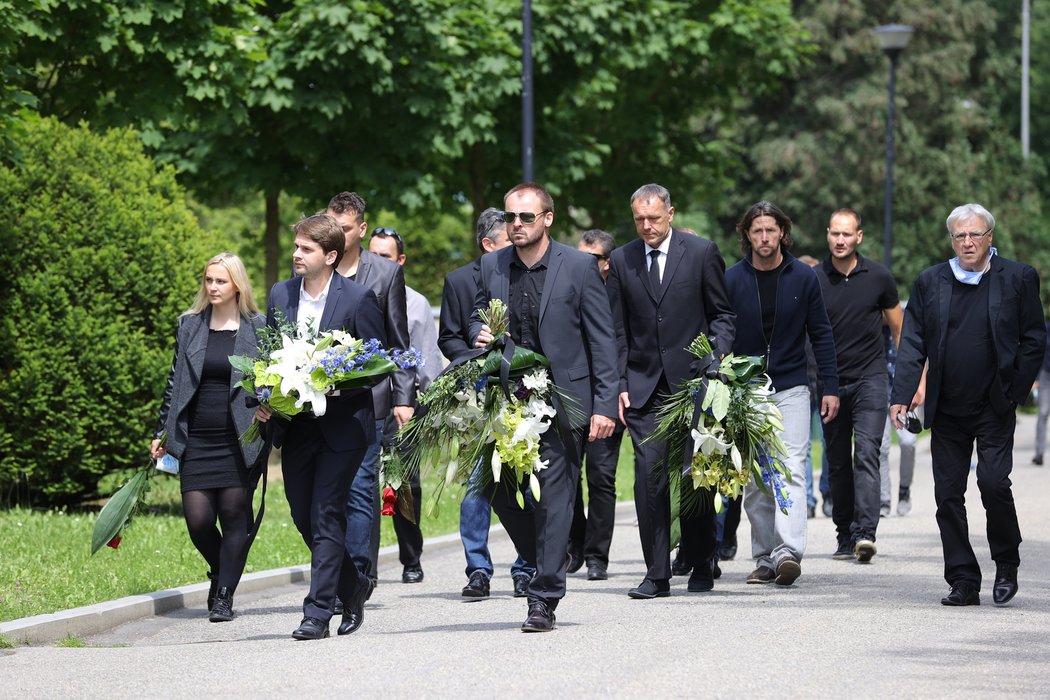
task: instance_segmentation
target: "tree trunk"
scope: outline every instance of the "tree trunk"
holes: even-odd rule
[[[278,201],[279,193],[265,193],[265,225],[264,242],[265,276],[266,294],[278,280],[279,268],[279,205]]]

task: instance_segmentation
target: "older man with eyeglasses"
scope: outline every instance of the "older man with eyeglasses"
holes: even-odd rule
[[[992,245],[995,219],[982,205],[971,203],[956,207],[946,219],[955,258],[923,270],[917,278],[906,310],[889,412],[897,427],[903,427],[926,361],[929,365],[927,376],[925,426],[932,429],[931,447],[937,514],[945,563],[945,578],[951,589],[940,603],[952,606],[980,605],[982,570],[969,541],[965,497],[973,446],[977,444],[977,483],[987,515],[987,537],[996,572],[992,593],[995,605],[1008,603],[1018,591],[1019,546],[1022,541],[1010,483],[1016,406],[1026,398],[1042,364],[1046,335],[1039,293],[1039,276],[1031,266],[1000,257]]]

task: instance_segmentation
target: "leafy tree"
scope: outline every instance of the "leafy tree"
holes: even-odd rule
[[[203,262],[228,246],[227,240],[203,232],[186,206],[172,168],[159,168],[144,155],[141,143],[130,130],[115,130],[101,135],[46,119],[27,122],[17,145],[22,154],[19,165],[0,168],[0,213],[7,224],[0,235],[0,392],[10,406],[0,413],[0,486],[7,502],[70,504],[94,493],[99,477],[114,470],[141,465],[147,457],[147,444],[156,420],[157,400],[170,363],[177,315],[188,306],[199,285]]]
[[[727,197],[719,212],[727,231],[750,203],[766,197],[781,206],[795,222],[800,251],[826,255],[825,229],[830,211],[845,205],[861,211],[867,236],[862,253],[881,260],[888,62],[870,29],[892,21],[915,26],[915,34],[901,58],[898,67],[893,271],[905,291],[922,268],[951,256],[944,221],[952,207],[971,200],[984,203],[1000,219],[996,244],[1003,254],[1033,261],[1050,271],[1043,238],[1027,224],[1038,217],[1040,205],[1032,184],[1042,178],[1043,166],[1037,157],[1024,164],[1013,132],[1014,116],[1003,113],[1004,86],[1016,81],[1018,46],[1013,32],[1002,30],[1016,21],[1005,3],[980,0],[945,0],[935,5],[913,0],[876,4],[855,0],[810,0],[796,3],[796,13],[821,48],[811,64],[771,98],[750,103],[744,136],[747,164],[739,187]]]

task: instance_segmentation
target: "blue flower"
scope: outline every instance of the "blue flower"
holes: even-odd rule
[[[256,390],[256,395],[259,401],[265,403],[271,398],[272,394],[272,389],[269,387],[261,387]]]

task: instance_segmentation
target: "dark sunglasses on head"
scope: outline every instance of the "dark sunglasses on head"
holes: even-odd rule
[[[520,218],[521,222],[526,225],[534,223],[538,216],[547,213],[547,209],[539,213],[527,212],[518,212],[504,211],[502,215],[503,221],[508,224],[513,224],[516,218]]]
[[[392,228],[378,227],[372,231],[372,236],[388,237],[392,237],[400,241],[403,240],[402,239],[398,232]]]

